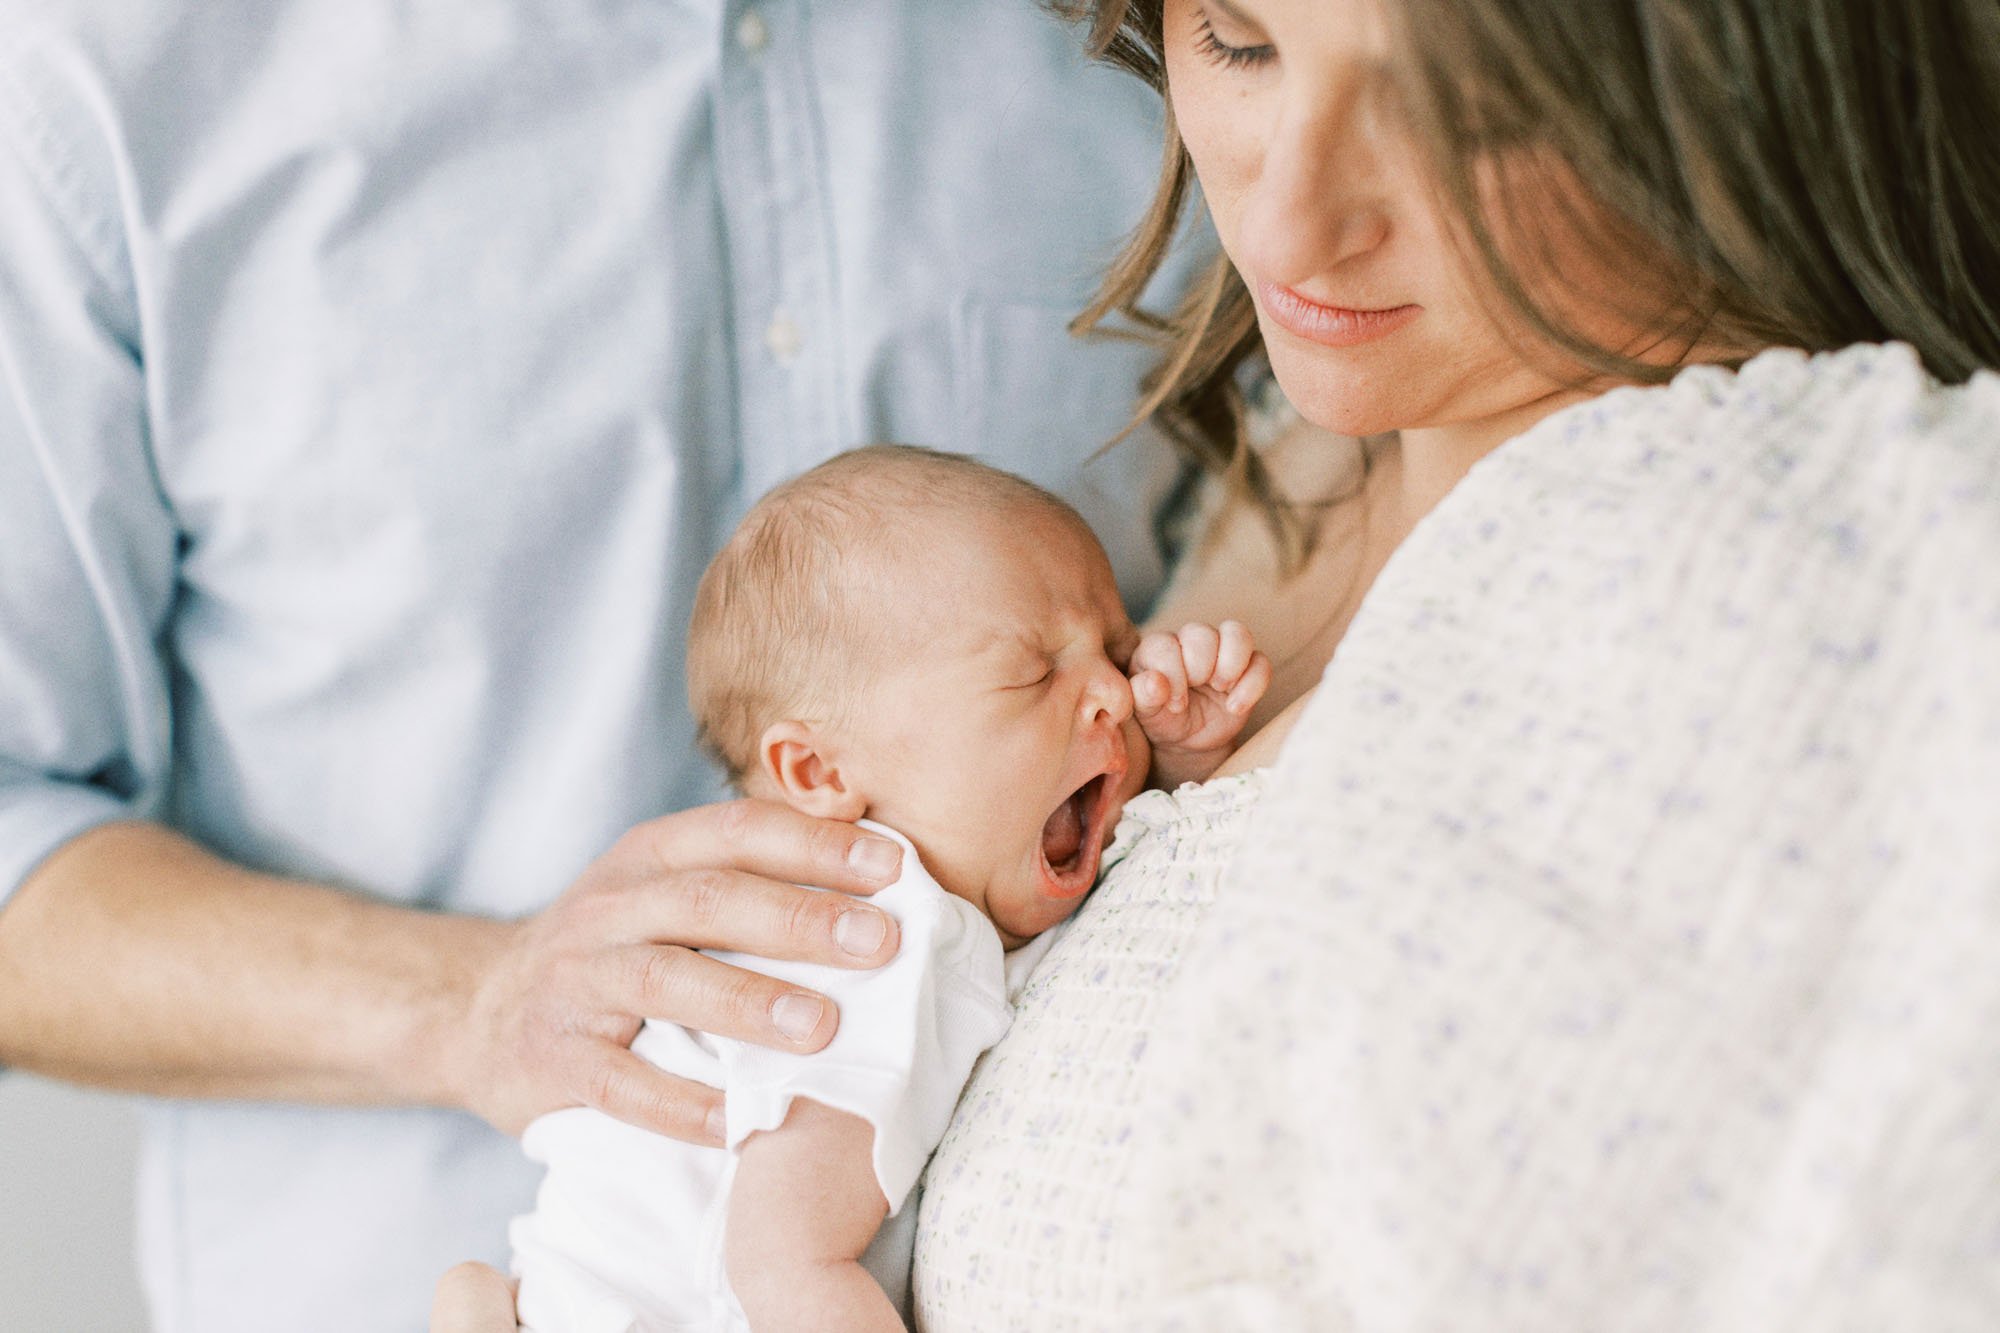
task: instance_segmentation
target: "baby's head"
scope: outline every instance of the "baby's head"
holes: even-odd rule
[[[1123,667],[1137,642],[1103,549],[1074,509],[1031,483],[959,456],[900,446],[877,446],[842,455],[767,494],[746,517],[700,583],[689,639],[689,698],[704,741],[740,789],[824,818],[874,818],[908,837],[943,887],[982,908],[1012,947],[1068,917],[1094,880],[1099,857],[1123,803],[1143,785],[1150,760]]]

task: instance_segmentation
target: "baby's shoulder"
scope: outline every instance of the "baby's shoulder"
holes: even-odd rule
[[[927,868],[914,844],[900,832],[871,820],[861,820],[860,826],[891,838],[903,848],[904,856],[899,879],[874,894],[870,901],[896,919],[902,937],[898,954],[887,967],[925,967],[985,979],[997,976],[1005,950],[997,929],[978,907],[945,889]]]

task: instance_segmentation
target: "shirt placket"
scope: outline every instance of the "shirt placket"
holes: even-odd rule
[[[745,500],[850,443],[840,404],[836,298],[829,203],[823,173],[823,148],[805,9],[793,0],[759,0],[724,7],[716,132],[735,320],[738,414]]]

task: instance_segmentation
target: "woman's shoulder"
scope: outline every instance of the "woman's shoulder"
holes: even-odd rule
[[[1830,670],[1867,674],[1883,695],[1957,689],[1956,675],[2000,661],[2000,376],[1984,373],[1959,386],[1939,383],[1908,347],[1885,343],[1822,353],[1770,350],[1735,368],[1693,367],[1661,387],[1619,389],[1555,413],[1481,461],[1407,539],[1370,593],[1286,752],[1353,733],[1352,708],[1399,711],[1431,689],[1448,717],[1480,707],[1503,679],[1535,677],[1535,705],[1569,714],[1575,699],[1613,687],[1694,693],[1723,681],[1741,695],[1753,678],[1769,683],[1772,709]]]
[[[1689,367],[1663,386],[1620,388],[1560,413],[1529,433],[1576,443],[1607,434],[1631,437],[1656,446],[1663,435],[1741,455],[1745,448],[1817,447],[1821,451],[1910,444],[1939,445],[1991,457],[2000,447],[1994,428],[2000,420],[2000,375],[1984,370],[1961,384],[1944,384],[1929,373],[1912,347],[1900,343],[1858,344],[1815,354],[1789,348],[1767,349],[1735,368],[1705,365]]]
[[[1521,507],[1561,521],[1567,531],[1590,532],[1593,513],[1625,529],[1651,514],[1665,527],[1681,528],[1697,508],[1716,539],[1733,533],[1747,542],[1819,546],[1824,538],[1846,556],[1864,529],[1892,548],[1900,536],[1934,538],[1956,527],[1969,539],[2000,546],[2000,376],[1984,371],[1955,386],[1935,379],[1908,345],[1860,344],[1821,354],[1773,348],[1736,367],[1692,366],[1663,386],[1617,389],[1549,417],[1474,469],[1473,507]]]

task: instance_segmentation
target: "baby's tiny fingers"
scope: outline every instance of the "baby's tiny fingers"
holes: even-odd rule
[[[1158,671],[1148,669],[1132,677],[1131,685],[1135,706],[1139,712],[1149,714],[1158,710],[1167,703],[1171,695],[1171,689],[1165,676]]]
[[[1261,652],[1253,652],[1249,663],[1226,699],[1226,706],[1231,713],[1239,716],[1247,714],[1265,696],[1273,676],[1273,667],[1267,656]]]
[[[1134,678],[1146,670],[1165,671],[1168,667],[1179,665],[1181,656],[1178,643],[1173,635],[1159,631],[1145,633],[1133,651],[1127,666],[1128,674]]]
[[[1255,649],[1254,642],[1248,628],[1236,620],[1225,620],[1218,626],[1219,644],[1216,662],[1211,683],[1218,689],[1230,689],[1240,678],[1251,662]]]
[[[1215,673],[1221,637],[1215,628],[1207,624],[1191,623],[1182,627],[1177,636],[1189,684],[1198,686],[1210,683]]]
[[[1188,683],[1181,645],[1173,634],[1154,632],[1146,635],[1133,655],[1131,669],[1135,683],[1140,674],[1150,672],[1158,675],[1167,687],[1168,696],[1163,705],[1170,714],[1185,711]]]

